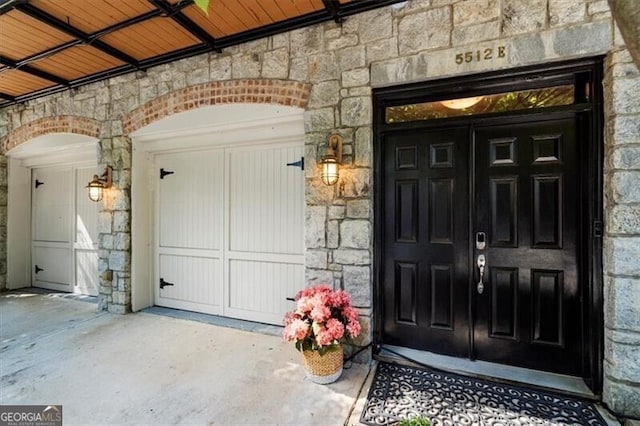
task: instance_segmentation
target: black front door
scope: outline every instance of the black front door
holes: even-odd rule
[[[579,275],[579,202],[581,189],[578,166],[577,117],[573,112],[516,119],[503,118],[492,123],[478,121],[455,127],[441,127],[393,131],[385,134],[382,140],[383,217],[382,260],[383,319],[382,342],[445,354],[581,376],[582,312],[582,286]]]

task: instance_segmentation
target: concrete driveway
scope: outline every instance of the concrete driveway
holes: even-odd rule
[[[121,316],[96,312],[96,304],[71,299],[62,295],[10,292],[0,295],[0,404],[63,404],[63,424],[297,424],[340,425],[353,422],[348,419],[359,397],[361,406],[364,395],[364,384],[370,372],[369,366],[353,364],[336,384],[322,386],[305,380],[299,353],[279,337],[147,313],[139,313]]]

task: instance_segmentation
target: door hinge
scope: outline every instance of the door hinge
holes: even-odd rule
[[[166,281],[162,278],[160,278],[159,282],[161,290],[162,289],[167,286],[174,286],[174,284]]]
[[[164,179],[165,176],[170,175],[176,173],[173,171],[168,171],[163,168],[161,168],[160,171],[160,179]]]
[[[35,187],[36,189],[40,186],[44,184],[44,182],[42,182],[37,179],[35,181]]]
[[[37,274],[42,271],[44,271],[44,269],[39,267],[38,265],[35,265],[34,271],[35,269],[35,274]]]
[[[593,222],[593,235],[595,238],[599,238],[603,237],[603,225],[602,221],[598,220],[597,220]]]
[[[304,157],[301,157],[301,159],[295,162],[288,163],[286,164],[287,166],[300,167],[302,171],[303,169],[304,171]]]

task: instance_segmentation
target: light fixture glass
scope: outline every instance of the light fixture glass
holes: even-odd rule
[[[322,164],[321,179],[323,183],[330,186],[336,184],[339,178],[339,165],[342,160],[342,144],[343,140],[341,135],[334,134],[329,137],[326,154],[322,159]]]
[[[323,183],[330,186],[335,184],[338,180],[339,176],[339,164],[335,156],[325,156],[322,161],[322,166],[321,179]]]
[[[443,101],[441,101],[441,104],[448,108],[457,110],[462,109],[468,108],[476,104],[482,100],[484,96],[473,97],[461,98]]]
[[[94,175],[92,181],[87,184],[86,188],[88,188],[88,193],[89,199],[95,202],[101,201],[103,197],[104,193],[104,188],[103,184],[100,180],[98,175]]]
[[[111,187],[112,183],[112,168],[109,166],[107,166],[102,176],[94,175],[93,178],[87,185],[89,199],[95,202],[102,201],[104,194],[104,189]]]

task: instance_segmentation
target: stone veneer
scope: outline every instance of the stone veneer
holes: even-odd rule
[[[606,0],[416,0],[347,18],[343,24],[325,23],[228,48],[220,54],[210,53],[103,81],[0,110],[0,137],[6,150],[44,131],[37,125],[61,116],[84,117],[100,122],[100,163],[113,165],[116,185],[104,202],[105,209],[100,216],[100,243],[101,307],[114,312],[128,312],[131,305],[130,252],[131,142],[127,136],[130,131],[169,114],[210,104],[214,91],[229,86],[241,92],[225,98],[227,102],[253,102],[258,93],[242,92],[256,87],[273,84],[295,90],[284,99],[309,96],[296,105],[305,107],[306,164],[315,164],[324,151],[328,134],[338,131],[344,138],[344,163],[338,185],[329,188],[319,182],[317,166],[306,168],[306,282],[328,282],[349,290],[361,312],[366,336],[362,342],[370,340],[372,298],[373,200],[372,88],[579,57],[607,54],[605,74],[606,125],[604,179],[606,231],[604,240],[605,324],[604,401],[617,413],[640,418],[640,198],[640,97],[640,77],[611,18]],[[455,64],[455,55],[471,49],[504,46],[508,55],[494,60]],[[0,162],[0,247],[6,246],[6,158]],[[0,248],[0,286],[4,286],[6,249]],[[279,103],[269,94],[260,101]]]

